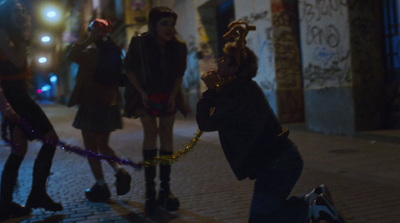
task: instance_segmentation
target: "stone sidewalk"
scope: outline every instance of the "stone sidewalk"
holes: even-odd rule
[[[253,181],[245,180],[241,182],[236,180],[223,155],[216,133],[205,133],[194,150],[184,156],[173,165],[172,190],[182,203],[179,211],[171,213],[166,212],[156,218],[147,218],[143,216],[144,204],[144,195],[143,171],[126,166],[133,178],[133,184],[130,192],[126,195],[117,197],[113,184],[115,180],[112,169],[105,163],[104,168],[105,176],[113,195],[109,203],[93,203],[85,200],[84,189],[91,187],[94,182],[86,158],[57,149],[52,170],[53,174],[48,183],[49,194],[57,201],[62,201],[65,211],[54,213],[43,212],[36,210],[28,218],[14,219],[5,222],[208,222],[218,222],[241,223],[247,221],[253,185]],[[399,145],[394,142],[381,141],[372,134],[362,139],[319,134],[305,131],[292,131],[291,138],[299,147],[305,162],[304,171],[294,190],[292,195],[301,195],[321,183],[328,184],[337,207],[349,223],[387,223],[400,222],[400,150]],[[139,120],[124,119],[124,129],[113,132],[110,144],[120,157],[131,159],[137,163],[142,159],[141,150],[142,132]],[[77,109],[56,105],[45,105],[44,109],[53,123],[61,139],[71,145],[82,146],[81,133],[70,125]],[[33,142],[21,167],[18,190],[14,199],[20,203],[25,203],[31,185],[33,161],[40,147],[39,143]],[[175,149],[180,149],[192,139],[198,127],[193,119],[178,118],[175,127]],[[1,169],[9,152],[9,147],[1,146],[0,151],[0,161]]]

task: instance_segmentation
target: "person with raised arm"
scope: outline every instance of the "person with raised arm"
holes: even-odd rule
[[[67,56],[68,59],[78,64],[79,68],[77,76],[77,82],[72,93],[69,106],[79,105],[78,111],[73,122],[74,127],[81,130],[85,149],[108,156],[116,157],[116,153],[109,145],[109,141],[111,132],[122,128],[122,121],[120,107],[121,97],[118,86],[122,75],[121,71],[122,67],[122,52],[115,42],[111,39],[112,25],[111,21],[103,19],[95,19],[91,23],[88,29],[90,33],[88,38],[83,41],[74,44]],[[101,161],[94,158],[89,157],[88,162],[96,182],[91,188],[85,191],[85,195],[88,200],[94,202],[107,202],[112,195],[105,180]],[[116,187],[118,195],[126,195],[130,190],[131,176],[118,162],[108,162],[113,169],[115,173],[116,180],[114,184]]]
[[[200,130],[205,132],[218,131],[220,142],[226,158],[238,180],[250,179],[255,181],[249,217],[249,223],[307,223],[311,220],[315,221],[324,220],[331,222],[340,223],[344,222],[331,201],[330,191],[322,184],[303,196],[293,196],[288,198],[302,172],[303,166],[303,160],[295,144],[288,137],[290,131],[282,126],[273,112],[263,91],[256,82],[252,80],[257,74],[258,68],[258,58],[255,53],[246,46],[246,36],[249,31],[256,28],[241,21],[235,21],[229,25],[230,31],[223,37],[236,40],[225,44],[223,51],[224,55],[218,59],[218,69],[210,71],[200,77],[208,88],[203,94],[197,105],[196,119]]]

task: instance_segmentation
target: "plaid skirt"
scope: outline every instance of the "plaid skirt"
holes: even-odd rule
[[[74,127],[83,131],[90,132],[109,132],[113,131],[117,129],[122,129],[122,123],[121,112],[119,106],[94,106],[80,105],[77,113],[74,120],[73,125]]]

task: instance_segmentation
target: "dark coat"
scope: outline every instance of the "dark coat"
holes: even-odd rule
[[[248,177],[252,179],[256,178],[258,170],[264,169],[260,166],[268,165],[281,154],[284,150],[293,145],[287,137],[288,131],[284,131],[273,112],[263,92],[256,82],[249,79],[237,78],[225,85],[217,94],[216,90],[208,90],[204,93],[197,106],[197,115],[196,117],[199,128],[203,131],[218,131],[222,148],[229,163],[237,178],[241,180]],[[211,115],[210,108],[215,107],[215,112]]]
[[[73,62],[77,63],[79,65],[79,69],[77,75],[77,81],[72,93],[68,106],[80,105],[101,106],[112,106],[119,105],[122,99],[122,97],[119,91],[118,83],[113,83],[109,85],[105,85],[96,81],[96,69],[98,65],[99,55],[99,50],[96,48],[84,48],[79,44],[75,44],[71,49],[67,55],[67,58]]]
[[[165,62],[162,59],[159,47],[154,36],[147,34],[143,35],[132,37],[126,57],[125,62],[125,68],[126,70],[134,73],[138,81],[146,92],[148,95],[161,93],[170,94],[174,88],[175,79],[184,75],[187,65],[187,47],[185,42],[178,40],[167,41],[166,48]],[[128,84],[125,94],[126,105],[125,108],[125,116],[131,117],[136,117],[140,116],[138,110],[144,109],[144,106],[140,97],[133,87]],[[182,89],[180,89],[176,98],[176,107],[182,114],[186,116],[188,112],[188,108],[185,102]]]

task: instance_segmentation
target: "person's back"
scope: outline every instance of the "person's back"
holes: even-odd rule
[[[218,119],[218,130],[222,147],[233,170],[239,180],[249,177],[254,178],[257,170],[260,165],[264,165],[266,162],[270,163],[278,154],[281,147],[276,146],[278,139],[278,135],[282,133],[282,129],[262,91],[255,81],[250,80],[252,79],[238,77],[225,86],[219,93],[218,99],[216,101],[216,110],[213,115],[214,119]],[[202,126],[200,121],[199,124],[201,130],[208,130]]]

